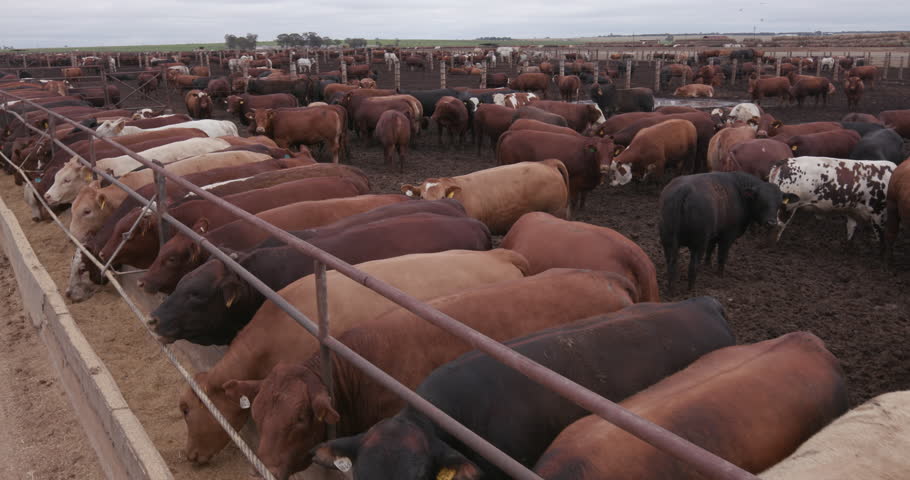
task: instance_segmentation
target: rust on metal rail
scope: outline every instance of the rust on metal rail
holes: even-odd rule
[[[183,188],[207,200],[266,232],[299,251],[328,266],[461,339],[527,377],[661,450],[689,464],[709,478],[721,480],[756,480],[754,475],[608,400],[516,352],[388,284],[239,208],[153,163],[125,147],[106,138],[100,139]],[[206,239],[165,212],[161,217],[221,260],[308,331],[334,352],[352,363],[382,385],[395,393],[461,441],[514,478],[525,479],[540,479],[537,475],[462,425],[326,333],[323,341],[319,327],[283,298]],[[94,136],[94,131],[32,102],[0,90],[0,93],[25,101]],[[146,199],[105,172],[97,172],[144,205],[148,203]],[[159,204],[166,200],[159,197]]]

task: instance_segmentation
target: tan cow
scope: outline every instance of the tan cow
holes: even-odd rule
[[[249,417],[249,412],[227,395],[224,385],[231,380],[262,380],[278,362],[300,363],[311,357],[319,348],[318,340],[271,301],[267,301],[257,312],[248,325],[238,333],[224,357],[209,371],[197,373],[195,377],[217,407],[235,428],[240,428]],[[504,249],[483,252],[456,250],[438,253],[409,255],[359,264],[359,269],[421,300],[453,294],[470,288],[522,278],[527,272],[527,262],[520,254]],[[327,275],[329,309],[331,313],[330,334],[336,337],[397,307],[394,303],[337,271],[329,271]],[[229,442],[229,438],[211,416],[193,392],[187,388],[181,396],[179,404],[188,428],[187,459],[198,464],[205,464]],[[314,276],[308,275],[281,290],[279,294],[310,318],[318,318]]]
[[[565,218],[568,214],[568,172],[562,161],[550,159],[539,162],[523,162],[491,168],[456,177],[430,178],[417,186],[406,184],[401,187],[402,192],[409,196],[431,200],[454,198],[463,204],[468,215],[485,223],[494,235],[503,234],[526,212],[543,211]]]
[[[709,171],[722,171],[722,163],[725,157],[735,145],[756,138],[756,132],[752,125],[755,124],[754,120],[750,120],[749,125],[745,126],[724,128],[713,136],[709,143],[707,154],[707,166]]]
[[[674,95],[680,97],[686,97],[690,98],[701,97],[705,97],[712,98],[714,95],[714,89],[711,85],[694,84],[690,84],[679,87],[675,90]]]
[[[671,166],[679,170],[686,165],[692,165],[697,147],[697,132],[691,121],[680,119],[672,119],[640,130],[626,149],[616,148],[620,153],[607,165],[602,165],[601,170],[610,186],[627,185],[634,176],[644,179],[650,176],[658,180],[663,176],[666,167]]]

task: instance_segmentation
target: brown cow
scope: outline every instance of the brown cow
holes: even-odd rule
[[[693,173],[704,171],[709,143],[716,130],[716,126],[711,116],[706,111],[680,114],[662,114],[642,119],[635,122],[611,136],[612,140],[618,145],[626,146],[630,145],[640,130],[673,119],[680,119],[689,121],[695,126],[697,134],[697,147],[694,163],[685,165],[685,168]]]
[[[769,125],[768,137],[781,137],[776,140],[784,141],[791,136],[815,133],[832,130],[839,130],[843,128],[841,124],[837,122],[809,122],[800,124],[788,125],[784,125],[780,120],[776,120]]]
[[[226,103],[226,99],[231,93],[230,85],[226,79],[222,78],[216,78],[210,80],[204,90],[204,92],[214,99]]]
[[[156,91],[159,83],[159,75],[155,72],[141,72],[138,76],[138,83],[139,83],[141,92],[149,96],[152,92]]]
[[[792,72],[788,77],[791,83],[790,93],[791,101],[795,100],[800,108],[806,96],[811,96],[815,98],[815,105],[818,105],[820,96],[826,106],[827,102],[827,97],[832,86],[828,78],[802,75],[798,75]]]
[[[897,132],[899,134],[906,139],[910,139],[910,109],[904,110],[892,110],[882,111],[879,115],[880,121],[886,126],[890,128],[894,128]]]
[[[301,108],[253,109],[246,117],[255,121],[255,133],[264,134],[273,139],[280,148],[292,148],[306,145],[325,144],[332,156],[333,163],[339,163],[339,154],[344,151],[345,127],[345,120],[340,112],[330,106],[324,107]]]
[[[83,76],[83,72],[81,68],[75,67],[71,68],[63,68],[62,71],[65,80],[71,83],[76,83],[79,78]]]
[[[198,65],[190,68],[190,74],[195,76],[202,77],[210,77],[210,71],[209,67]]]
[[[910,159],[906,159],[893,171],[887,190],[887,203],[886,226],[884,236],[884,257],[889,265],[893,265],[893,248],[899,233],[901,220],[910,220]]]
[[[541,161],[554,158],[563,162],[568,170],[570,181],[569,189],[572,207],[580,209],[584,208],[587,193],[597,187],[601,182],[600,164],[609,162],[612,157],[613,145],[612,140],[599,138],[581,138],[553,133],[523,130],[508,131],[501,136],[497,145],[497,163],[503,165],[529,161]]]
[[[792,152],[786,143],[771,139],[753,139],[734,145],[726,156],[722,158],[721,167],[718,171],[730,172],[737,171],[747,173],[767,181],[772,167],[781,161],[793,157]]]
[[[520,118],[515,120],[509,128],[509,131],[530,130],[554,133],[572,136],[579,138],[583,138],[585,136],[570,128],[554,125],[537,120],[528,118]]]
[[[387,97],[380,98],[367,98],[359,104],[353,119],[356,130],[365,143],[369,145],[369,140],[372,136],[378,122],[383,113],[392,110],[413,115],[411,107],[409,103],[402,99],[395,99],[391,101],[382,100]],[[416,136],[416,129],[414,127],[413,117],[410,126],[412,136]]]
[[[695,165],[695,158],[697,153],[698,137],[694,124],[688,120],[674,118],[640,130],[626,149],[618,145],[614,153],[616,156],[611,161],[601,165],[601,171],[605,176],[604,181],[613,186],[628,184],[634,176],[644,179],[652,175],[659,182],[662,178],[666,167],[673,167],[679,171],[690,165]]]
[[[242,408],[225,389],[229,380],[261,380],[279,362],[303,362],[319,350],[319,342],[273,302],[267,301],[257,312],[248,325],[238,333],[224,357],[210,371],[197,373],[195,378],[222,413],[235,428],[240,428],[248,418],[249,411]],[[521,278],[527,270],[527,262],[520,254],[503,249],[486,252],[456,250],[438,253],[409,255],[359,264],[359,269],[388,283],[418,299],[424,300],[452,294],[470,288]],[[332,317],[330,334],[336,338],[352,328],[362,325],[365,318],[373,318],[397,308],[395,304],[336,271],[326,273],[329,291],[334,293],[327,298]],[[186,457],[191,462],[205,464],[229,442],[229,438],[210,415],[191,389],[185,389],[179,402],[188,430]],[[314,279],[310,274],[278,292],[309,318],[318,318]]]
[[[540,211],[549,212],[561,217],[567,217],[569,174],[565,165],[557,159],[549,159],[538,162],[523,162],[491,168],[456,177],[430,178],[418,185],[403,184],[401,191],[410,197],[434,200],[445,198],[454,198],[463,204],[468,215],[485,223],[494,235],[505,234],[518,218],[527,212]]]
[[[755,344],[729,347],[706,354],[687,368],[621,402],[621,406],[753,474],[757,474],[785,458],[812,434],[847,410],[848,402],[844,373],[837,359],[826,348],[819,338],[807,332],[796,332]],[[603,480],[666,478],[693,480],[707,478],[693,466],[634,437],[622,429],[595,415],[588,415],[563,430],[537,462],[534,471],[546,479]]]
[[[496,145],[501,135],[508,130],[511,124],[515,110],[504,106],[491,104],[479,104],[474,114],[473,124],[474,138],[478,156],[480,155],[484,137],[489,137],[491,143],[491,147],[495,150]]]
[[[352,65],[347,68],[347,73],[349,77],[353,78],[362,79],[368,76],[375,79],[377,75],[375,71],[371,71],[369,65]]]
[[[674,93],[674,96],[694,98],[699,97],[705,97],[710,98],[714,96],[714,89],[711,85],[690,84],[677,88]],[[660,112],[663,113],[671,113],[669,112]]]
[[[508,87],[517,90],[536,92],[534,91],[540,92],[541,97],[546,97],[546,93],[550,80],[549,75],[542,73],[522,73],[510,80]]]
[[[464,144],[466,132],[468,128],[469,114],[464,102],[452,96],[444,96],[436,102],[434,113],[431,117],[436,124],[438,132],[438,143],[442,146],[442,138],[444,129],[448,130],[450,140],[450,144],[454,144],[456,135],[458,137],[459,143]]]
[[[656,112],[631,112],[614,115],[601,124],[597,126],[593,133],[594,134],[602,137],[615,134],[634,123],[645,118],[655,117],[663,113],[654,111]]]
[[[765,97],[772,97],[779,96],[781,99],[780,106],[786,105],[790,100],[790,89],[791,85],[789,79],[783,76],[779,77],[768,77],[756,78],[754,74],[749,81],[749,92],[751,96],[751,102],[760,105],[761,99]]]
[[[705,85],[709,85],[715,87],[721,87],[725,79],[725,74],[724,74],[721,66],[717,65],[707,65],[701,67],[696,74],[695,81]]]
[[[786,139],[787,144],[790,148],[794,157],[805,156],[815,156],[837,158],[848,158],[861,137],[856,131],[848,129],[842,129],[792,136]]]
[[[709,143],[707,155],[707,165],[708,171],[723,171],[723,160],[733,147],[740,143],[755,139],[756,137],[756,132],[752,125],[724,128],[712,137]],[[754,119],[749,121],[754,124]]]
[[[561,99],[566,102],[569,102],[573,100],[578,101],[579,99],[581,84],[580,78],[576,75],[569,75],[567,76],[557,76],[553,78],[554,83],[556,84],[561,96]]]
[[[200,119],[211,118],[213,105],[212,98],[206,93],[197,89],[188,91],[184,98],[187,111],[190,116],[195,119]]]
[[[394,110],[386,110],[380,117],[377,123],[374,134],[383,146],[384,152],[384,159],[386,167],[392,165],[392,158],[393,152],[397,151],[399,162],[399,172],[403,172],[403,167],[411,137],[411,130],[410,111],[404,113]]]
[[[487,77],[487,86],[491,88],[499,88],[508,86],[509,78],[506,74],[502,73],[490,73]]]
[[[262,382],[236,382],[230,388],[256,399],[252,405],[252,414],[260,433],[259,456],[280,480],[309,466],[308,452],[324,438],[326,425],[337,423],[340,431],[363,432],[379,421],[392,416],[405,406],[405,402],[358,371],[339,379],[334,389],[354,393],[343,401],[328,396],[326,384],[321,375],[322,367],[318,353],[300,365],[278,364]],[[428,301],[429,305],[500,342],[591,316],[612,312],[632,304],[636,289],[625,279],[608,272],[568,269],[553,269],[541,274],[473,289]],[[372,320],[362,327],[350,330],[339,338],[341,342],[413,390],[436,368],[470,350],[468,343],[451,340],[447,333],[407,310],[399,308]],[[412,351],[416,352],[404,363],[396,351]],[[340,357],[331,360],[334,365],[346,363]],[[389,350],[388,345],[396,345],[395,351]]]
[[[234,95],[227,97],[227,113],[235,113],[238,117],[243,125],[249,125],[251,118],[246,115],[256,109],[265,109],[294,108],[298,106],[298,100],[294,95],[283,93],[259,95],[241,94],[243,95]]]
[[[879,75],[878,67],[874,66],[860,66],[858,67],[854,67],[847,72],[847,77],[858,77],[866,83],[867,83],[870,88],[874,87],[874,84]]]
[[[546,213],[537,212],[525,214],[517,221],[502,241],[502,247],[521,253],[529,262],[531,274],[537,274],[553,268],[576,268],[610,272],[626,278],[636,287],[639,296],[632,301],[641,302],[660,302],[659,291],[655,266],[646,253],[633,241],[612,229],[581,222],[573,222],[560,219]]]
[[[579,132],[583,132],[591,125],[598,125],[605,122],[604,114],[596,104],[574,104],[558,101],[551,101],[545,100],[533,99],[530,103],[531,106],[559,115],[566,119],[569,127]]]
[[[859,76],[851,76],[844,80],[844,92],[847,99],[847,104],[849,109],[856,109],[863,95],[864,89],[864,82]]]

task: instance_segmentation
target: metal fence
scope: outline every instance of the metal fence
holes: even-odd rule
[[[74,127],[90,134],[134,159],[153,171],[158,188],[156,209],[160,228],[169,225],[198,243],[285,312],[320,341],[320,350],[324,360],[332,352],[360,369],[373,380],[393,392],[479,454],[514,478],[525,480],[540,480],[539,476],[461,424],[340,342],[329,334],[330,313],[326,309],[327,289],[325,271],[328,266],[430,322],[576,404],[616,425],[657,448],[689,464],[709,478],[731,480],[757,479],[753,475],[661,427],[630,412],[617,404],[558,374],[386,283],[237,207],[176,175],[165,170],[159,163],[150,161],[109,139],[99,137],[90,129],[14,94],[0,90],[4,108],[10,99],[23,101]],[[309,319],[286,300],[206,239],[168,214],[163,187],[168,180],[203,199],[208,200],[314,259],[317,291],[318,324]],[[163,347],[165,353],[194,391],[263,477],[269,479],[274,478],[212,404],[205,393],[179,363],[167,347]],[[94,161],[82,158],[57,139],[52,139],[57,145],[72,154],[101,177],[122,189],[143,206],[149,207],[150,201],[105,172],[94,169]],[[144,316],[120,288],[119,283],[114,283],[117,289],[140,319],[144,321]],[[331,362],[323,361],[324,375],[331,388]],[[51,135],[29,124],[30,129],[45,138]],[[89,255],[93,263],[104,270],[103,263]],[[88,250],[71,236],[79,249],[88,254]],[[109,270],[104,275],[110,280],[116,280]],[[15,117],[23,121],[20,115],[7,111]]]

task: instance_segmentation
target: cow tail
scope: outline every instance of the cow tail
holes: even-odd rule
[[[501,146],[505,138],[507,137],[508,131],[501,134],[497,140],[495,148],[496,161],[497,165],[503,165],[503,159],[502,150]]]
[[[688,196],[684,190],[677,190],[668,196],[662,203],[660,207],[661,211],[661,219],[659,225],[659,234],[661,243],[665,249],[670,249],[677,250],[679,247],[679,237],[680,227],[684,218]]]
[[[560,159],[550,159],[543,162],[556,168],[562,177],[566,190],[567,195],[566,208],[566,219],[571,219],[571,213],[570,188],[570,179],[569,174],[565,165]]]

